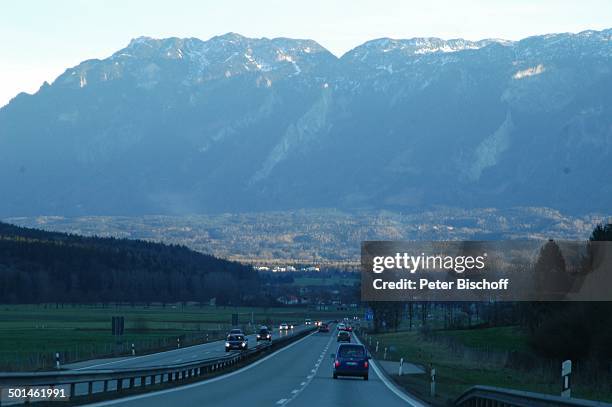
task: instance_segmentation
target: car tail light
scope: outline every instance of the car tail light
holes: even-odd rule
[[[368,368],[369,366],[369,365],[368,361],[365,361],[364,364],[364,368]]]
[[[335,366],[337,369],[340,365],[340,363],[337,359],[335,362]]]

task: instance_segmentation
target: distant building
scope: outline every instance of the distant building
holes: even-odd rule
[[[281,296],[276,299],[278,302],[287,305],[297,305],[300,303],[300,299],[296,296],[292,295],[287,295],[289,296]]]

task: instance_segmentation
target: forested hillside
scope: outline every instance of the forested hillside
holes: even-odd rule
[[[205,301],[215,297],[218,304],[247,302],[255,298],[258,288],[258,277],[250,267],[193,251],[183,246],[171,245],[134,240],[108,238],[88,237],[23,228],[0,222],[0,303],[80,302],[150,302]]]

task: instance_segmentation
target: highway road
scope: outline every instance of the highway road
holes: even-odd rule
[[[184,406],[212,406],[219,407],[258,406],[281,407],[288,405],[292,407],[329,406],[351,406],[359,407],[382,406],[388,407],[403,406],[423,407],[420,402],[400,392],[386,379],[377,373],[377,368],[371,369],[369,382],[358,378],[341,378],[336,380],[332,379],[332,361],[330,356],[335,352],[337,346],[335,329],[330,333],[315,333],[307,336],[270,355],[236,371],[209,380],[169,389],[94,404],[90,406],[123,406],[138,407],[179,405]]]
[[[64,366],[66,368],[78,371],[131,368],[148,367],[153,367],[177,364],[204,359],[217,357],[226,355],[224,345],[225,341],[216,341],[198,345],[192,346],[146,355],[112,359],[99,359],[76,363]],[[251,348],[257,346],[256,335],[248,335],[249,347]],[[274,329],[272,340],[286,334]],[[304,326],[298,326],[290,333],[297,333],[307,328]]]
[[[91,360],[72,364],[63,367],[71,370],[80,371],[116,370],[149,367],[159,367],[163,366],[181,364],[204,359],[216,358],[233,353],[238,353],[241,351],[230,351],[230,353],[225,353],[225,340],[213,342],[145,355],[120,358]],[[286,331],[273,330],[272,337],[273,341],[281,336],[297,334],[309,328],[305,326],[298,326],[294,330]],[[80,383],[76,385],[75,391],[77,395],[83,395],[87,394],[87,383]],[[257,347],[256,334],[246,336],[249,338],[249,348]],[[93,392],[100,392],[103,388],[103,382],[93,382]],[[109,383],[109,390],[116,390],[116,382]],[[56,388],[62,388],[69,392],[68,386],[61,385]],[[268,342],[260,342],[261,346],[265,346]]]

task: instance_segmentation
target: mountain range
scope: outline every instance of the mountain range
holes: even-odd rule
[[[194,38],[137,38],[108,58],[89,60],[67,70],[52,83],[46,83],[33,95],[21,93],[0,110],[0,216],[177,214],[283,210],[324,207],[405,210],[417,210],[439,205],[466,208],[488,207],[545,206],[573,213],[610,210],[612,196],[612,29],[530,37],[519,41],[422,38],[399,40],[385,38],[366,42],[338,58],[313,40],[250,38],[231,33],[204,41]]]

